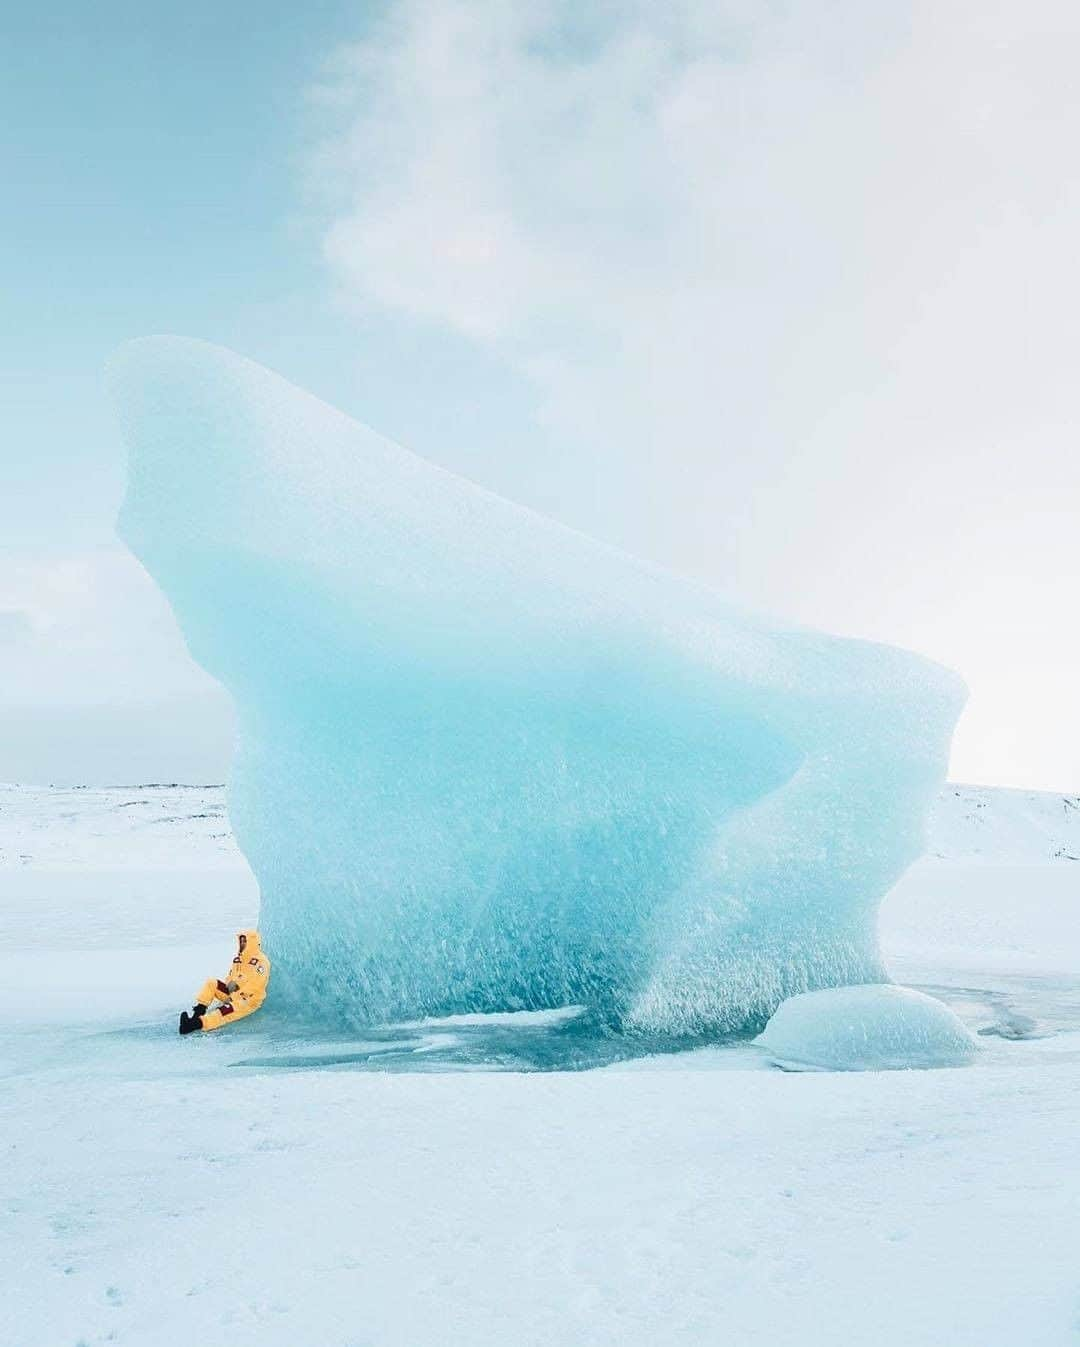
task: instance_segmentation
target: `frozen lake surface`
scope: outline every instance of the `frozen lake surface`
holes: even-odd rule
[[[1080,1341],[1080,818],[1075,798],[950,786],[937,807],[929,853],[884,903],[881,934],[894,977],[945,1000],[979,1039],[973,1066],[943,1071],[788,1075],[746,1041],[678,1051],[682,1043],[615,1040],[575,1011],[390,1025],[329,1041],[276,1020],[270,1008],[224,1034],[179,1040],[174,1016],[204,976],[227,965],[232,932],[256,918],[258,895],[229,834],[220,788],[50,789],[0,788],[0,1138],[3,1142],[0,1248],[5,1279],[3,1347],[178,1346],[209,1334],[239,1343],[328,1347],[529,1344],[711,1344],[1047,1347]]]

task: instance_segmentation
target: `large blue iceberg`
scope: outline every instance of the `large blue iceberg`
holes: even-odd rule
[[[584,1004],[613,1026],[682,1036],[758,1029],[784,998],[809,989],[882,980],[875,926],[878,902],[922,847],[925,812],[941,781],[964,689],[952,673],[906,652],[784,626],[738,610],[712,593],[499,498],[403,450],[262,367],[204,342],[165,337],[132,342],[115,356],[110,377],[130,450],[129,484],[118,530],[170,598],[194,657],[233,693],[240,723],[229,805],[236,834],[261,886],[263,940],[275,959],[274,999],[348,1026],[447,1013]]]

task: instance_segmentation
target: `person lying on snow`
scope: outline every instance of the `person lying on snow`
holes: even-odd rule
[[[246,1017],[259,1009],[265,999],[270,971],[270,961],[261,948],[259,933],[253,929],[238,933],[238,954],[233,958],[231,970],[226,980],[209,978],[199,992],[192,1012],[183,1011],[180,1016],[179,1033],[184,1034],[197,1030],[213,1031],[232,1021]],[[216,999],[221,1003],[218,1008],[208,1009]]]

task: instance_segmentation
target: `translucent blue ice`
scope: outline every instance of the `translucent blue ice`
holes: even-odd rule
[[[977,1042],[952,1010],[940,1001],[917,991],[892,985],[869,985],[835,988],[798,995],[781,1004],[756,1042],[778,1063],[789,1068],[828,1070],[875,1070],[961,1066],[974,1060]]]
[[[304,1005],[329,1021],[360,1023],[428,1014],[585,1004],[613,1024],[682,1035],[758,1028],[783,998],[806,989],[882,978],[875,930],[878,901],[922,847],[926,809],[942,779],[963,688],[949,671],[896,649],[819,635],[741,612],[711,593],[488,493],[394,445],[265,369],[222,349],[178,338],[149,338],[121,349],[110,374],[131,454],[120,533],[170,598],[194,657],[233,693],[240,723],[229,805],[235,831],[261,886],[263,941],[275,960],[274,1001]]]

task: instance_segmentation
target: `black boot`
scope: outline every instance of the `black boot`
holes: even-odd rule
[[[202,1016],[206,1010],[206,1006],[195,1006],[195,1012],[190,1014],[186,1011],[181,1012],[179,1023],[179,1032],[182,1036],[202,1028]]]

